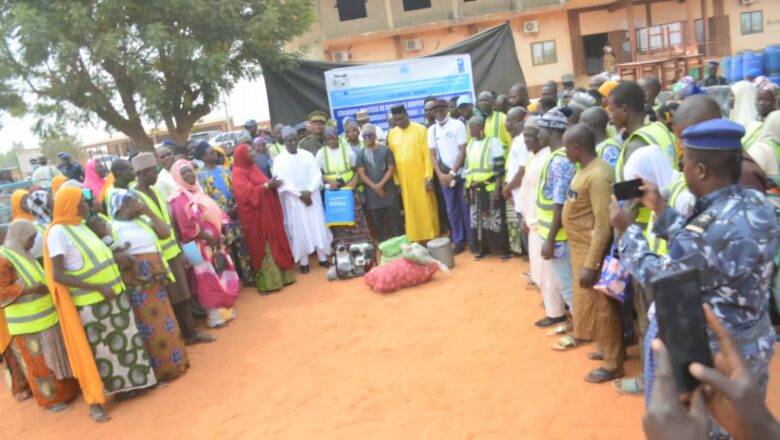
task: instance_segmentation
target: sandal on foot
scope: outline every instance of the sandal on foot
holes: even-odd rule
[[[617,379],[623,376],[625,374],[621,371],[610,371],[603,368],[600,368],[593,371],[586,376],[585,379],[586,382],[595,384],[599,384]]]
[[[72,406],[66,403],[59,403],[55,405],[48,408],[46,409],[50,412],[55,413],[60,413],[69,411],[72,407]]]
[[[565,335],[573,331],[573,326],[570,321],[566,323],[559,325],[545,333],[549,336],[558,336]]]
[[[634,377],[632,378],[622,379],[618,379],[613,382],[613,387],[617,393],[625,395],[637,395],[644,396],[644,382],[642,378],[638,377]]]
[[[600,361],[604,361],[603,354],[600,350],[595,352],[591,352],[586,355],[589,360]],[[623,355],[623,359],[624,361],[628,359],[628,355],[624,353]]]
[[[210,343],[216,341],[216,337],[203,333],[198,332],[194,337],[186,341],[186,345],[190,346],[205,343]]]
[[[111,420],[111,418],[106,412],[100,405],[90,405],[90,418],[97,423],[102,423],[107,422]]]
[[[557,342],[550,347],[554,350],[562,352],[567,351],[573,350],[586,342],[577,339],[571,336],[567,335],[562,338]]]

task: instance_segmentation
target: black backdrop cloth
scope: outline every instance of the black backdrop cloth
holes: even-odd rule
[[[327,91],[323,72],[331,69],[359,65],[354,63],[338,63],[303,60],[297,68],[285,71],[264,71],[264,75],[272,124],[281,123],[288,125],[293,125],[304,121],[312,110],[322,110],[329,114]],[[426,56],[470,54],[476,94],[486,90],[505,94],[513,84],[526,82],[518,60],[511,25],[507,22],[496,27],[485,30],[446,49]]]

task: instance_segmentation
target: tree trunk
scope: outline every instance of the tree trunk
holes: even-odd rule
[[[136,127],[134,123],[133,126],[121,131],[126,135],[131,138],[141,152],[154,152],[154,143],[152,139],[143,127],[144,126],[138,126]]]

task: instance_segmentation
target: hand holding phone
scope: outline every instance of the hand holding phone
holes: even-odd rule
[[[642,197],[643,193],[641,189],[643,185],[642,179],[634,179],[621,182],[613,183],[613,192],[617,200],[627,200]]]
[[[670,356],[674,378],[680,395],[690,393],[699,385],[699,381],[690,374],[689,367],[693,362],[712,367],[712,361],[706,329],[706,321],[702,306],[702,298],[697,269],[688,270],[662,275],[651,282],[655,298],[655,305],[659,331],[658,336],[667,348]]]

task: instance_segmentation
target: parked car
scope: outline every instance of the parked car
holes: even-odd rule
[[[204,140],[208,141],[210,144],[214,144],[214,139],[223,134],[223,132],[216,130],[207,131],[196,133],[191,135],[189,141],[191,143],[198,143]]]
[[[240,135],[242,131],[239,130],[223,133],[215,138],[212,145],[218,145],[224,148],[232,148],[237,146]]]

